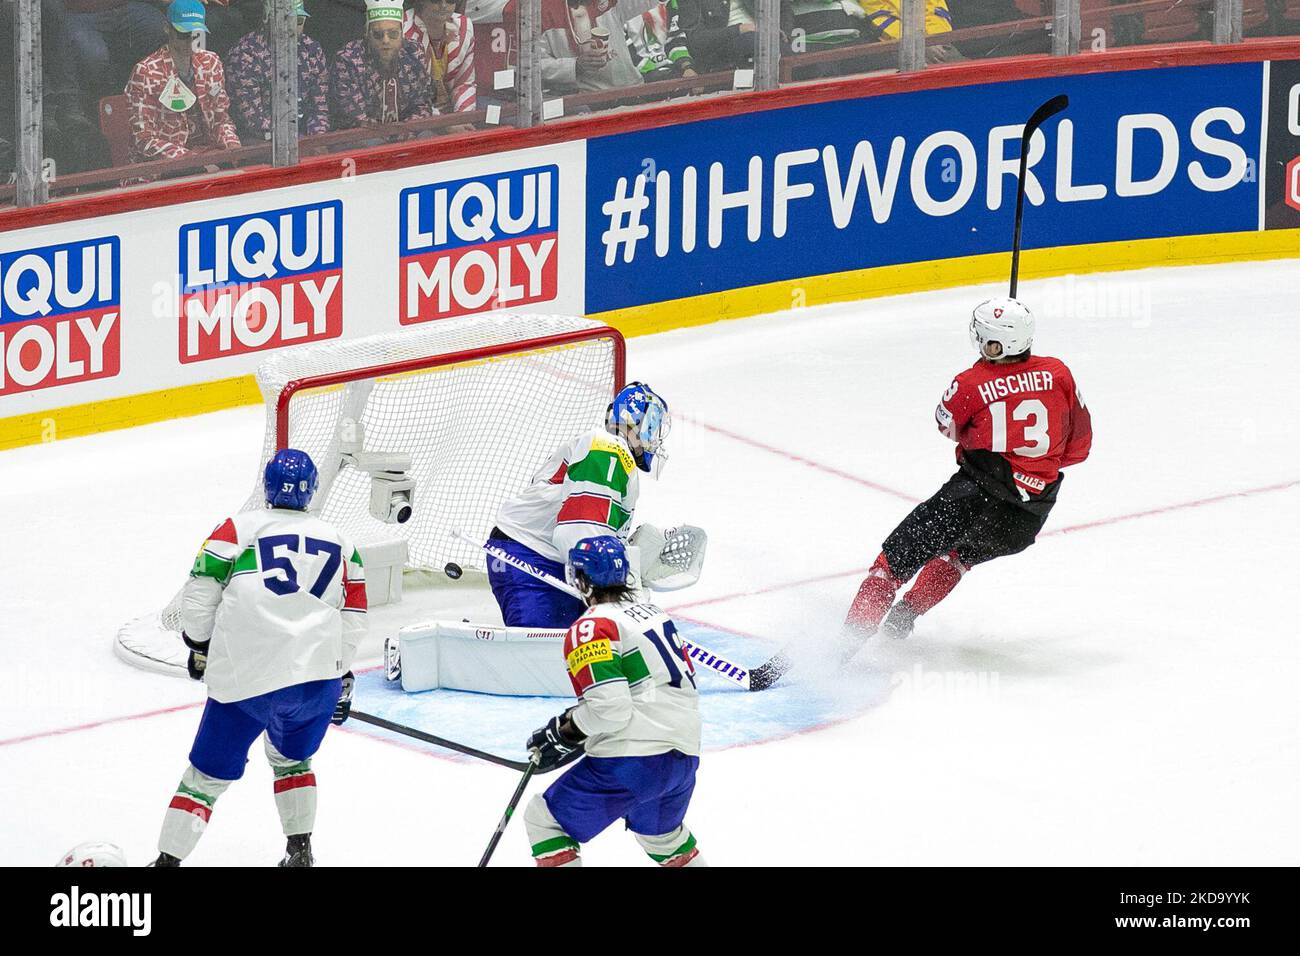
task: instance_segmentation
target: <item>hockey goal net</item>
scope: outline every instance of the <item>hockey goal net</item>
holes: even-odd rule
[[[452,536],[456,530],[485,541],[500,502],[526,485],[534,471],[562,441],[602,424],[608,404],[624,380],[625,348],[621,333],[598,322],[569,316],[496,313],[440,321],[414,330],[298,348],[275,355],[255,374],[267,410],[261,465],[279,449],[293,446],[311,454],[321,478],[310,510],[336,525],[359,546],[400,537],[406,540],[409,569],[441,570],[451,561],[466,569],[485,570],[483,551]],[[416,487],[411,519],[402,525],[383,522],[370,514],[371,476],[343,463],[340,430],[346,419],[363,424],[365,451],[408,454]],[[178,643],[159,643],[180,634],[179,600],[174,599],[163,611],[132,622],[119,631],[116,649],[121,657],[141,666],[173,671]],[[264,507],[260,466],[244,510]],[[164,667],[150,660],[165,652]]]

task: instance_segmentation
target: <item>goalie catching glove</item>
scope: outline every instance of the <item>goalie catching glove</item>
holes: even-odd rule
[[[537,772],[545,773],[570,763],[582,755],[586,736],[570,719],[570,710],[554,717],[544,726],[534,731],[528,739],[525,748],[536,756]]]
[[[672,591],[691,586],[698,581],[702,571],[707,543],[707,535],[701,527],[685,525],[663,531],[648,523],[638,526],[628,543],[639,550],[641,558],[641,585],[653,591]]]

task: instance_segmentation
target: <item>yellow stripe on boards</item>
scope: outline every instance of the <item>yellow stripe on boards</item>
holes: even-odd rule
[[[253,375],[238,377],[36,412],[0,419],[0,449],[52,441],[160,421],[206,413],[243,405],[260,404],[262,400]]]
[[[1004,252],[967,257],[885,266],[789,280],[598,313],[588,316],[613,326],[629,337],[797,308],[1008,280],[1011,256]],[[1271,259],[1300,258],[1300,229],[1138,240],[1027,250],[1021,254],[1020,278],[1024,280],[1083,273]]]
[[[630,337],[796,308],[993,282],[1006,282],[1010,255],[1001,253],[871,268],[778,282],[592,314]],[[1300,257],[1300,228],[1140,240],[1027,250],[1021,256],[1021,279],[1166,266],[1196,265]],[[0,419],[0,449],[50,441],[258,403],[262,400],[253,377],[249,375]]]

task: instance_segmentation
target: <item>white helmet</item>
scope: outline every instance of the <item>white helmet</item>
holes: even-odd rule
[[[57,867],[128,867],[124,852],[119,847],[109,842],[94,841],[80,844],[65,853],[55,865]]]
[[[970,326],[971,342],[984,359],[994,359],[1018,355],[1029,350],[1032,344],[1035,325],[1033,316],[1024,304],[1013,298],[1001,297],[982,302],[973,311]],[[995,344],[997,348],[990,350],[990,346]]]

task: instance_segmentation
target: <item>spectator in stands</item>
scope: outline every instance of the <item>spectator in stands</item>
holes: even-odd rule
[[[624,23],[624,33],[631,57],[644,82],[650,82],[696,76],[688,46],[681,32],[676,4],[667,0],[658,0],[647,9]]]
[[[313,15],[307,24],[306,33],[319,42],[331,62],[341,48],[365,32],[366,12],[364,0],[312,0]]]
[[[246,142],[270,139],[272,124],[272,75],[271,2],[267,0],[265,19],[261,28],[245,35],[231,50],[226,59],[231,105],[231,115],[241,139]],[[329,66],[324,52],[319,43],[302,33],[308,14],[303,3],[298,0],[296,9],[299,38],[298,53],[298,127],[301,135],[314,135],[330,131],[329,100]]]
[[[41,0],[42,96],[42,133],[45,156],[54,161],[53,172],[57,175],[83,171],[99,164],[104,144],[97,127],[87,115],[69,34],[63,0]],[[1,0],[0,5],[0,51],[4,51],[0,73],[0,138],[9,144],[11,160],[8,164],[0,162],[0,182],[12,169],[12,151],[16,146],[16,101],[17,89],[16,64],[13,56],[16,22],[16,4],[11,0]]]
[[[544,91],[554,94],[617,89],[641,85],[642,79],[624,39],[623,23],[616,9],[617,0],[541,0],[541,30],[537,48],[537,55]],[[512,50],[518,48],[517,27],[515,11],[518,0],[509,0],[503,12],[503,21],[511,37]]]
[[[229,103],[221,58],[210,50],[194,48],[193,35],[206,30],[205,11],[201,0],[172,0],[167,9],[166,43],[135,66],[126,88],[132,125],[132,157],[135,162],[183,157],[199,152],[238,149],[241,144],[229,114]]]
[[[901,38],[901,0],[858,0],[870,21],[883,39],[896,40]],[[925,32],[928,36],[951,32],[954,28],[948,6],[948,0],[925,0]],[[952,44],[926,44],[926,60],[930,63],[949,62],[964,59]]]
[[[364,38],[350,42],[340,50],[333,67],[332,85],[334,126],[339,129],[374,126],[436,116],[428,68],[417,45],[402,36],[403,11],[400,0],[366,0],[367,23]]]
[[[120,87],[121,78],[126,69],[152,49],[166,24],[161,2],[153,0],[64,0],[67,11],[67,27],[73,53],[84,77],[82,85],[94,99]]]
[[[463,12],[465,0],[406,0],[407,6],[403,23],[404,37],[417,45],[428,65],[435,105],[440,113],[467,112],[476,109],[476,87],[474,57],[474,27]]]
[[[264,19],[264,0],[203,0],[206,8],[206,20],[207,24],[206,47],[221,56],[224,62],[229,63],[227,53],[238,41],[249,33],[259,29]]]
[[[703,73],[752,68],[756,45],[756,24],[752,3],[747,0],[670,0],[676,8],[679,30],[669,41],[669,55],[679,43],[689,47],[696,70]],[[781,31],[787,38],[792,34],[794,26],[791,6],[787,3],[781,3]]]

